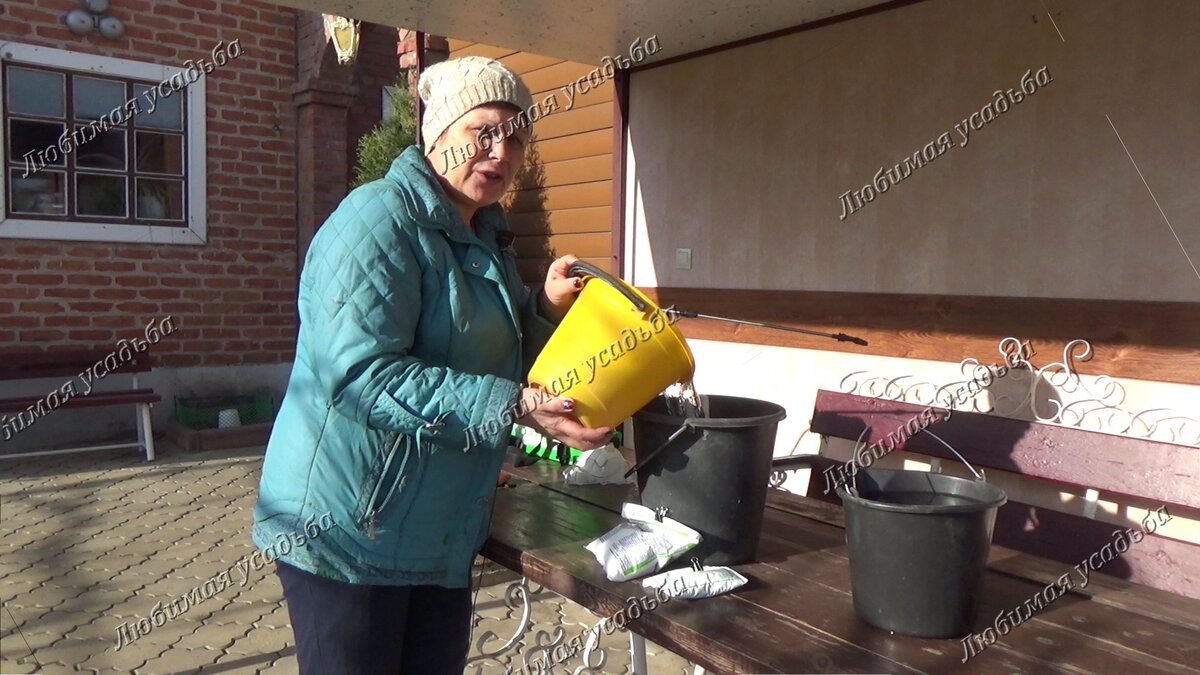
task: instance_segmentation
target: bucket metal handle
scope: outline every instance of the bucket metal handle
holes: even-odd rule
[[[970,462],[960,453],[949,444],[934,433],[922,427],[919,431],[927,433],[948,449],[965,464],[975,477],[976,480],[986,482],[986,474],[981,470],[976,470]],[[873,427],[866,425],[855,441],[852,457],[857,457],[863,438]],[[858,494],[855,485],[850,484],[846,486],[848,491],[857,498]],[[885,418],[902,423],[906,423],[903,419],[884,415]]]
[[[872,425],[866,425],[855,440],[855,445],[852,451],[851,459],[857,458],[863,439],[867,432],[872,429]],[[857,479],[857,471],[855,471],[851,478],[851,481],[845,485],[847,492],[854,497],[860,497],[855,484]]]
[[[675,440],[688,430],[692,428],[688,422],[684,422],[682,426],[668,437],[664,443],[654,450],[646,455],[642,460],[638,462],[624,473],[624,478],[628,478],[641,468],[647,464],[671,444]]]
[[[982,470],[977,470],[956,450],[952,446],[935,434],[925,429],[920,430],[927,433],[943,445],[959,458],[975,476],[976,480],[986,482],[986,476]]]
[[[971,463],[966,460],[965,457],[944,440],[924,427],[918,430],[931,436],[948,449],[970,470],[977,480],[986,481],[986,476],[982,470],[976,470]],[[897,422],[906,423],[906,421],[899,418],[888,415],[886,418]]]
[[[648,303],[631,290],[627,284],[594,265],[583,261],[575,261],[568,269],[568,275],[576,277],[591,276],[598,278],[612,286],[621,293],[636,307],[639,312],[645,312],[648,307]]]

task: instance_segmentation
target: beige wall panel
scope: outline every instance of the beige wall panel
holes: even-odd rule
[[[523,279],[540,283],[544,279],[547,268],[552,261],[551,257],[541,259],[526,259],[518,260],[518,268]],[[580,257],[584,261],[597,266],[607,272],[612,273],[612,257]]]
[[[581,77],[585,77],[594,67],[584,64],[563,61],[557,64],[530,72],[522,75],[524,81],[536,98],[538,93],[556,90],[575,82]],[[562,99],[561,103],[565,105],[567,101]]]
[[[550,236],[518,236],[514,244],[520,257],[524,258],[551,257],[573,254],[581,258],[594,257],[601,257],[609,254],[611,250],[611,234],[607,232],[601,233],[561,234]]]
[[[612,262],[612,257],[607,255],[603,257],[581,257],[581,259],[598,267],[606,272],[613,273]]]
[[[593,88],[589,87],[587,91],[580,91],[577,85],[573,92],[575,95],[573,108],[588,106],[611,102],[614,94],[614,85],[612,80],[606,80],[601,86]],[[573,80],[569,82],[563,82],[558,91],[559,101],[564,107],[570,103],[571,99],[561,91],[561,87],[566,87],[576,82]]]
[[[510,192],[504,199],[505,209],[511,214],[586,207],[603,206],[611,204],[612,190],[612,180],[607,180],[574,185],[556,186],[538,189]]]
[[[515,53],[515,50],[509,48],[492,46],[479,43],[468,43],[461,48],[455,49],[451,45],[451,58],[459,58],[467,56],[482,56],[487,58],[498,59]]]
[[[527,52],[518,52],[498,59],[515,72],[524,76],[532,71],[544,68],[564,62],[562,58],[544,56]]]
[[[631,186],[628,222],[640,243],[633,256],[636,282],[662,286],[1185,301],[1200,299],[1200,282],[1179,244],[1200,264],[1200,124],[1200,77],[1194,76],[1200,59],[1200,1],[1056,0],[1052,5],[1057,31],[1040,5],[999,0],[932,0],[633,74],[629,109]],[[946,133],[953,147],[842,220],[841,198]],[[993,99],[993,91],[1019,88],[1022,74],[1045,66],[1054,80],[964,138],[954,127]],[[674,270],[672,263],[675,247],[693,248],[693,269]],[[1178,242],[1125,151],[1122,139],[1178,235]]]
[[[588,131],[611,128],[613,121],[613,108],[611,100],[581,107],[577,106],[570,111],[560,110],[538,120],[534,125],[534,132],[537,140],[546,140]],[[585,99],[579,99],[580,103]]]
[[[544,233],[548,231],[561,234],[591,232],[607,232],[611,229],[612,207],[604,206],[509,215],[509,226],[519,235],[528,235]]]
[[[524,188],[534,184],[549,186],[556,186],[612,179],[612,166],[611,155],[597,155],[595,156],[534,165],[527,164],[519,173],[515,185],[519,188]]]
[[[611,154],[612,148],[612,128],[576,134],[569,136],[541,141],[535,143],[540,159],[544,163],[597,155]]]

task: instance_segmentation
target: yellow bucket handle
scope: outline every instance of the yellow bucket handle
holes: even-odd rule
[[[593,264],[582,261],[576,261],[568,268],[568,276],[585,277],[589,276],[598,278],[612,286],[621,293],[636,307],[639,312],[645,312],[648,306],[647,302],[641,298],[622,280],[609,274]]]

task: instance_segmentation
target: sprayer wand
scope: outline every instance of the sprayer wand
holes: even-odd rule
[[[865,339],[841,333],[834,334],[773,324],[701,314],[691,310],[678,309],[673,306],[662,309],[665,312],[689,318],[702,318],[729,322],[773,329],[789,331],[830,338],[845,342],[850,342],[867,347],[868,343]]]

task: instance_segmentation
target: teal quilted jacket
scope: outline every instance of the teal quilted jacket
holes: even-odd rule
[[[299,288],[300,329],[290,381],[266,451],[252,537],[258,547],[292,565],[331,579],[366,584],[468,586],[470,564],[486,536],[497,474],[505,452],[508,426],[467,450],[465,430],[498,418],[516,402],[524,374],[554,327],[537,313],[537,295],[522,285],[511,254],[499,248],[496,234],[507,229],[499,204],[478,210],[472,234],[424,161],[420,146],[411,146],[394,161],[386,177],[353,190],[317,232],[306,257]]]

